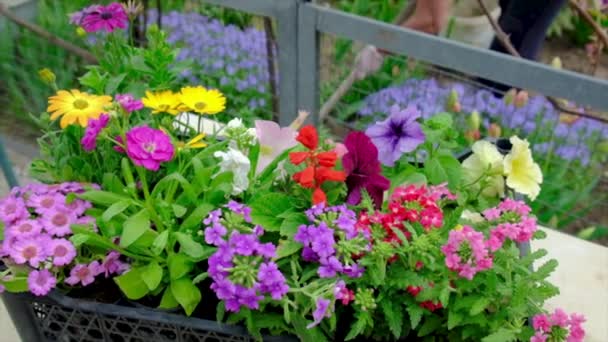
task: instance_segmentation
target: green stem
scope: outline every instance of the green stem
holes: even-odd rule
[[[146,173],[144,169],[140,166],[136,166],[136,169],[141,181],[144,194],[145,201],[146,207],[150,213],[151,217],[155,224],[158,232],[163,232],[165,229],[160,218],[155,209],[152,197],[151,197],[146,177]]]

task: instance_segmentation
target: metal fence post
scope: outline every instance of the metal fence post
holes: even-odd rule
[[[297,43],[298,29],[298,2],[301,0],[277,0],[275,9],[277,26],[278,64],[279,69],[278,76],[279,84],[278,88],[279,102],[279,124],[282,126],[287,126],[296,118],[298,109],[298,94],[297,90],[298,82],[298,47]]]
[[[317,30],[317,13],[315,9],[311,7],[308,0],[301,0],[298,13],[298,35],[297,39],[298,59],[298,105],[299,109],[308,111],[312,116],[312,120],[315,125],[319,124],[318,110],[319,110],[319,48],[319,34]]]

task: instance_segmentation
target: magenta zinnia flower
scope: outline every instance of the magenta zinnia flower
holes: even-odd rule
[[[348,151],[344,156],[342,160],[344,170],[347,175],[346,182],[348,189],[348,195],[346,203],[350,205],[357,205],[361,200],[361,189],[365,189],[369,194],[373,200],[377,209],[382,205],[384,191],[388,190],[390,186],[390,181],[381,174],[382,169],[378,160],[378,150],[367,135],[362,132],[352,132],[345,138],[345,145]]]
[[[412,152],[426,139],[420,125],[416,120],[421,116],[421,112],[414,107],[410,106],[403,110],[396,105],[391,108],[389,117],[385,120],[377,123],[366,130],[366,134],[370,137],[377,148],[379,152],[379,158],[382,163],[387,166],[393,166],[395,162],[401,158],[404,153]]]
[[[110,118],[108,114],[103,114],[97,119],[89,119],[89,120],[84,136],[81,141],[84,150],[88,152],[92,151],[96,148],[96,144],[97,138],[99,134],[108,124]]]
[[[74,246],[71,242],[66,239],[53,239],[47,246],[47,254],[53,258],[53,264],[57,266],[63,266],[68,264],[72,262],[76,255],[76,250]]]
[[[118,28],[121,29],[127,29],[128,17],[123,7],[120,3],[112,3],[106,6],[100,5],[83,14],[81,22],[82,27],[88,32],[96,32],[102,30],[104,30],[109,33]]]
[[[31,293],[37,296],[43,296],[48,294],[55,286],[57,281],[53,274],[48,270],[45,269],[40,271],[36,270],[32,271],[28,276],[28,287]]]
[[[129,94],[116,94],[115,99],[122,107],[127,113],[130,113],[137,110],[144,108],[144,106],[141,100],[138,100],[133,97],[133,95]]]
[[[156,171],[160,168],[160,164],[171,160],[174,154],[174,147],[169,136],[162,131],[145,126],[133,127],[126,135],[127,141],[127,154],[133,161],[136,165],[141,166],[149,170]]]

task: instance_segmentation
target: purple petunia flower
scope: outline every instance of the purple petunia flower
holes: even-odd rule
[[[174,147],[169,136],[161,130],[154,129],[144,125],[133,128],[126,133],[127,145],[127,154],[136,165],[141,166],[152,171],[158,171],[162,162],[170,161],[174,155]]]
[[[84,150],[88,152],[93,151],[96,147],[97,138],[101,131],[109,124],[110,116],[106,114],[102,114],[98,119],[89,119],[83,138],[81,140],[81,144]]]
[[[30,292],[37,296],[45,296],[56,286],[57,280],[53,274],[48,270],[44,269],[42,270],[34,270],[29,273],[27,281]]]
[[[74,246],[71,242],[66,239],[52,239],[46,246],[48,255],[53,258],[53,264],[57,266],[61,266],[69,264],[76,256],[76,250]]]
[[[351,205],[356,205],[360,203],[361,199],[361,189],[365,189],[373,200],[376,207],[379,209],[383,201],[383,193],[390,188],[390,181],[381,174],[382,170],[378,157],[378,150],[374,144],[368,136],[362,132],[352,132],[346,138],[344,143],[349,152],[342,158],[343,167],[347,175],[346,182],[348,189],[348,196],[346,202]]]
[[[392,106],[390,112],[390,116],[385,120],[377,123],[366,130],[366,135],[370,137],[379,152],[379,159],[384,165],[393,166],[395,162],[401,158],[403,154],[414,151],[420,144],[424,142],[425,136],[419,124],[416,120],[422,115],[414,106],[408,106],[405,110],[401,110],[398,106]]]
[[[314,321],[308,325],[307,324],[307,329],[310,329],[319,324],[323,319],[323,318],[332,316],[331,315],[331,311],[329,310],[330,300],[323,298],[318,298],[316,302],[316,307],[313,313],[313,317]]]

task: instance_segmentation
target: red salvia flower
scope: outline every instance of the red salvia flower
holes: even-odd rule
[[[313,204],[325,203],[327,199],[325,192],[320,188],[325,181],[334,181],[343,182],[346,177],[345,173],[334,169],[337,159],[337,154],[332,151],[319,151],[318,134],[315,127],[310,125],[302,128],[297,136],[296,140],[309,150],[302,152],[290,152],[289,157],[292,164],[297,165],[305,163],[306,167],[305,169],[293,175],[293,180],[300,184],[304,188],[314,189],[312,198]]]

